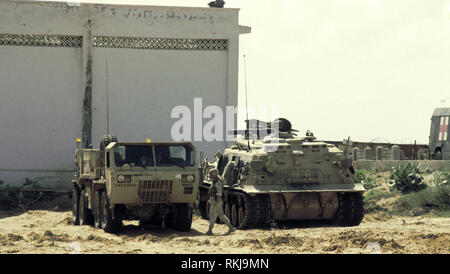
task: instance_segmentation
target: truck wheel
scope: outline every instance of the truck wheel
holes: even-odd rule
[[[206,207],[206,203],[207,203],[205,200],[204,202],[200,202],[199,205],[199,209],[201,217],[206,220],[208,219],[208,213]]]
[[[181,204],[177,205],[177,213],[175,227],[173,227],[177,230],[187,232],[191,230],[192,218],[192,208],[190,205],[186,204]]]
[[[174,206],[170,207],[170,211],[167,217],[166,222],[166,227],[173,228],[175,229],[176,228],[178,212],[178,208],[175,204]]]
[[[103,212],[100,202],[101,204],[101,196],[102,192],[100,191],[95,191],[94,194],[94,209],[93,207],[94,215],[94,226],[97,228],[102,228],[102,223],[101,221],[103,217]]]
[[[102,227],[103,228],[105,232],[111,233],[115,233],[119,232],[121,227],[121,223],[120,216],[116,216],[114,220],[112,215],[112,211],[110,207],[109,199],[104,191],[102,191],[101,198],[101,207],[103,212],[101,221]]]
[[[93,218],[92,214],[88,208],[88,199],[85,194],[85,190],[84,189],[80,191],[79,206],[79,211],[80,225],[92,225],[93,223]]]
[[[80,224],[80,220],[79,213],[80,213],[79,208],[80,208],[79,206],[80,198],[79,200],[80,195],[80,191],[77,185],[75,184],[73,185],[72,204],[72,215],[73,223],[74,225],[78,225]]]

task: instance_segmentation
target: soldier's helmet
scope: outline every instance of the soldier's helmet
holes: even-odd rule
[[[210,175],[213,176],[218,176],[219,175],[219,171],[215,168],[213,170],[212,168],[209,172]]]

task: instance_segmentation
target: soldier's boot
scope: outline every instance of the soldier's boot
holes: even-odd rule
[[[228,235],[229,235],[236,230],[233,226],[229,226],[229,229],[227,233],[225,234]]]
[[[210,222],[209,228],[207,232],[204,234],[209,235],[213,235],[212,231],[214,224],[213,222]]]
[[[228,219],[225,217],[228,222],[226,224],[228,225],[229,229],[227,233],[225,234],[228,235],[229,235],[236,230]]]

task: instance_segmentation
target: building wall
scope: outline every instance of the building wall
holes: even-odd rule
[[[21,185],[27,178],[37,181],[43,187],[68,188],[73,174],[73,155],[76,139],[82,136],[82,122],[83,99],[88,77],[87,64],[88,55],[92,55],[92,144],[97,148],[101,136],[106,133],[106,91],[109,101],[110,132],[125,141],[142,141],[148,138],[157,141],[170,140],[171,125],[177,120],[170,118],[172,108],[177,105],[185,105],[192,109],[195,96],[203,98],[203,106],[214,105],[221,107],[237,104],[238,50],[238,9],[224,9],[109,5],[101,4],[82,4],[78,7],[68,5],[64,2],[0,2],[0,181],[10,185]],[[228,41],[226,50],[198,50],[146,47],[142,48],[122,47],[116,43],[103,47],[92,45],[93,40],[88,40],[89,32],[91,38],[103,36],[118,41],[123,38],[206,39]],[[45,45],[5,44],[5,35],[16,35],[14,39],[31,39],[25,35],[56,35],[60,38],[82,37],[82,45],[78,47],[61,47],[50,43]],[[225,142],[194,142],[210,158],[216,150],[225,147]]]
[[[411,160],[415,159],[419,159],[423,158],[424,152],[427,159],[428,145],[422,144],[401,144],[389,143],[367,142],[362,142],[352,141],[352,146],[347,149],[350,155],[353,148],[358,147],[362,152],[365,148],[370,147],[373,155],[375,157],[376,148],[380,146],[389,149],[395,145],[399,146],[404,156]],[[342,141],[325,141],[325,142],[333,144],[343,149],[345,148]],[[415,156],[414,154],[415,151]]]
[[[368,170],[380,172],[385,171],[391,171],[393,167],[401,166],[405,166],[409,163],[416,164],[420,164],[421,169],[427,169],[434,171],[450,171],[450,161],[442,160],[410,160],[406,161],[386,160],[381,161],[377,160],[357,160],[354,167],[358,170]]]

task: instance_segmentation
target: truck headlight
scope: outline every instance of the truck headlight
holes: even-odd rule
[[[182,174],[181,177],[181,182],[185,182],[186,184],[186,182],[191,183],[194,181],[195,177],[195,175],[193,174]]]
[[[118,182],[123,182],[125,179],[123,175],[119,175],[121,176],[118,176]]]

